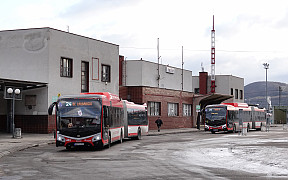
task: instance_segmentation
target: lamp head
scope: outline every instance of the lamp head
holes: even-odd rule
[[[12,88],[8,88],[7,91],[7,93],[12,94],[13,93],[13,89]]]
[[[14,91],[16,95],[19,95],[20,93],[20,89],[15,89],[15,91]]]

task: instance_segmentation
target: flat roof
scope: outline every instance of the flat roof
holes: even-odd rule
[[[25,81],[17,80],[5,79],[1,79],[0,77],[0,91],[4,91],[4,88],[7,87],[13,87],[22,88],[23,90],[34,89],[44,87],[46,87],[48,83],[42,82]]]
[[[104,41],[89,37],[81,35],[75,34],[73,33],[60,30],[48,27],[43,27],[41,28],[32,28],[22,29],[6,30],[1,30],[0,33],[2,32],[17,31],[21,31],[36,30],[45,29],[49,29],[57,31],[64,33],[65,33],[81,37],[97,41],[113,45],[118,46],[119,46],[119,45],[112,43]]]

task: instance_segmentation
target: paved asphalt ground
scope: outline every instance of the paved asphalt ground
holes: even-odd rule
[[[43,134],[23,133],[21,134],[21,138],[14,138],[13,139],[12,134],[0,132],[0,158],[11,153],[33,147],[41,146],[42,145],[55,143],[54,136],[54,134]],[[198,132],[199,130],[195,128],[181,128],[179,129],[163,129],[159,132],[156,131],[158,130],[153,130],[149,131],[149,135],[147,136],[155,136],[163,134],[170,134],[183,133],[194,132]]]

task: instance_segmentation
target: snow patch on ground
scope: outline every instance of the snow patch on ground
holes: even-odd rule
[[[267,174],[267,176],[275,176],[288,177],[288,145],[286,147],[282,148],[267,145],[264,143],[286,143],[288,144],[288,140],[278,139],[264,139],[262,140],[251,138],[245,140],[236,140],[234,139],[227,143],[227,139],[225,140],[225,144],[223,144],[224,138],[218,138],[219,143],[218,147],[209,146],[209,142],[203,147],[196,147],[188,144],[189,148],[182,148],[186,150],[176,152],[173,154],[186,163],[198,165],[199,166],[215,168],[221,168],[238,171],[243,171],[251,173],[256,173]],[[230,135],[229,139],[233,138]],[[213,144],[215,145],[215,141]]]

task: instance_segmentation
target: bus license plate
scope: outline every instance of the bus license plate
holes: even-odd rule
[[[83,143],[74,143],[75,146],[83,146],[85,144]]]

